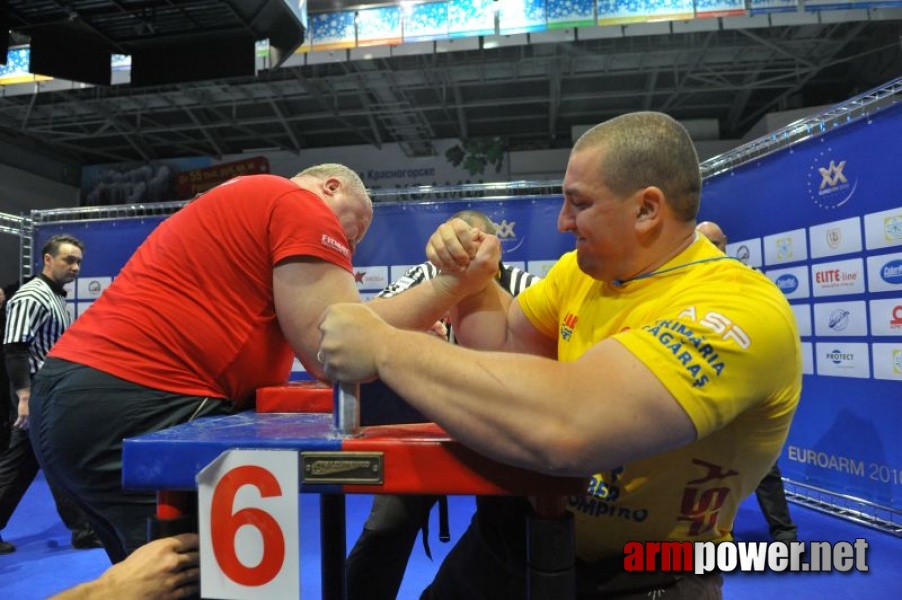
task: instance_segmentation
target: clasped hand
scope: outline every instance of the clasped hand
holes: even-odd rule
[[[467,295],[481,292],[497,273],[501,255],[500,242],[496,236],[489,235],[469,225],[461,219],[452,219],[439,226],[430,238],[426,247],[426,256],[442,273],[456,278],[458,292]]]
[[[319,326],[321,334],[320,350],[317,356],[322,363],[327,377],[334,381],[357,382],[374,380],[377,375],[377,360],[379,349],[390,344],[389,338],[394,330],[369,308],[363,304],[349,303],[341,303],[330,306],[325,312]]]

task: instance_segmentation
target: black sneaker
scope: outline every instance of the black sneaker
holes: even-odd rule
[[[11,543],[3,541],[2,537],[0,537],[0,555],[4,554],[8,554],[12,553],[16,551],[16,546]]]

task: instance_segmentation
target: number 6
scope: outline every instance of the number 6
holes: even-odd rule
[[[247,586],[259,586],[271,582],[280,571],[285,559],[285,539],[278,522],[267,512],[258,508],[245,508],[232,513],[235,498],[240,488],[249,485],[258,489],[262,498],[282,496],[282,489],[274,475],[262,467],[250,465],[236,467],[223,476],[212,497],[210,522],[212,547],[216,559],[224,573],[235,582]],[[244,526],[256,527],[263,538],[263,556],[259,564],[253,567],[246,566],[239,559],[236,552],[235,543],[238,530]]]

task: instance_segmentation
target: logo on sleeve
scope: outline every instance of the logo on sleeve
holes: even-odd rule
[[[347,257],[350,257],[351,253],[349,249],[343,244],[337,240],[327,234],[323,234],[321,239],[321,243],[326,247],[330,248],[338,252]]]
[[[569,341],[576,326],[579,317],[569,312],[561,324],[560,331],[561,338],[565,341]]]

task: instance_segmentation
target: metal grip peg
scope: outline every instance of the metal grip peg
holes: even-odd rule
[[[346,437],[359,435],[360,425],[360,383],[338,382],[333,388],[333,428],[339,434]]]

